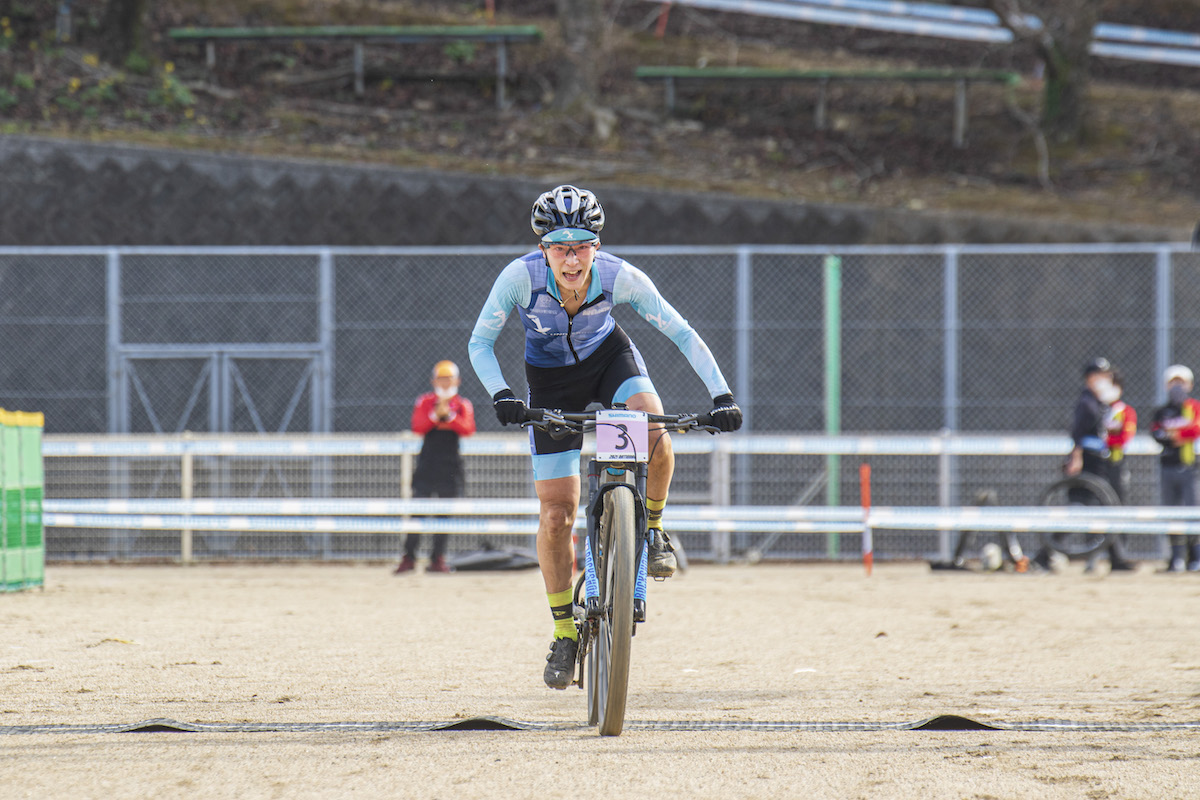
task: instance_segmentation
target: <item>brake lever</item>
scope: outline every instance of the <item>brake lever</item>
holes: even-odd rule
[[[575,432],[572,428],[567,425],[551,424],[544,430],[553,440],[560,440]]]

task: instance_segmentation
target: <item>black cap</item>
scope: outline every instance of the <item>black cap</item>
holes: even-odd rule
[[[1098,357],[1089,361],[1085,366],[1083,372],[1084,377],[1099,372],[1113,372],[1112,366],[1108,359],[1103,357]]]

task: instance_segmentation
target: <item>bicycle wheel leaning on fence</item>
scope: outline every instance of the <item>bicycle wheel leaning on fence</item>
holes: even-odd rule
[[[1056,481],[1043,491],[1040,502],[1044,506],[1068,506],[1072,505],[1119,506],[1121,502],[1116,492],[1106,480],[1085,471]],[[1052,532],[1040,534],[1043,545],[1070,558],[1086,557],[1108,545],[1112,534],[1087,532]]]

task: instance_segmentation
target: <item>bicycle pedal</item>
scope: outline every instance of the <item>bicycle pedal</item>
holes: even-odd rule
[[[649,576],[656,582],[663,582],[669,579],[667,578],[669,577],[656,576]]]

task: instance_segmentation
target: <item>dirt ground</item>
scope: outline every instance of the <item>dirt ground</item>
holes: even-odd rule
[[[635,637],[628,720],[905,722],[951,713],[986,722],[1019,723],[1050,719],[1095,723],[1195,722],[1200,719],[1200,576],[1158,574],[1150,564],[1134,575],[1087,576],[1075,565],[1062,575],[935,573],[920,564],[883,564],[868,578],[855,565],[700,566],[666,583],[652,584],[649,619]],[[50,567],[45,590],[0,596],[0,726],[133,723],[154,718],[213,723],[432,721],[490,715],[535,722],[582,722],[587,711],[583,691],[548,691],[540,679],[551,626],[537,571],[393,577],[386,566]],[[632,731],[605,739],[589,728],[552,731],[155,733],[0,734],[0,782],[5,797],[517,797],[1096,798],[1200,798],[1200,729],[1112,731]]]

